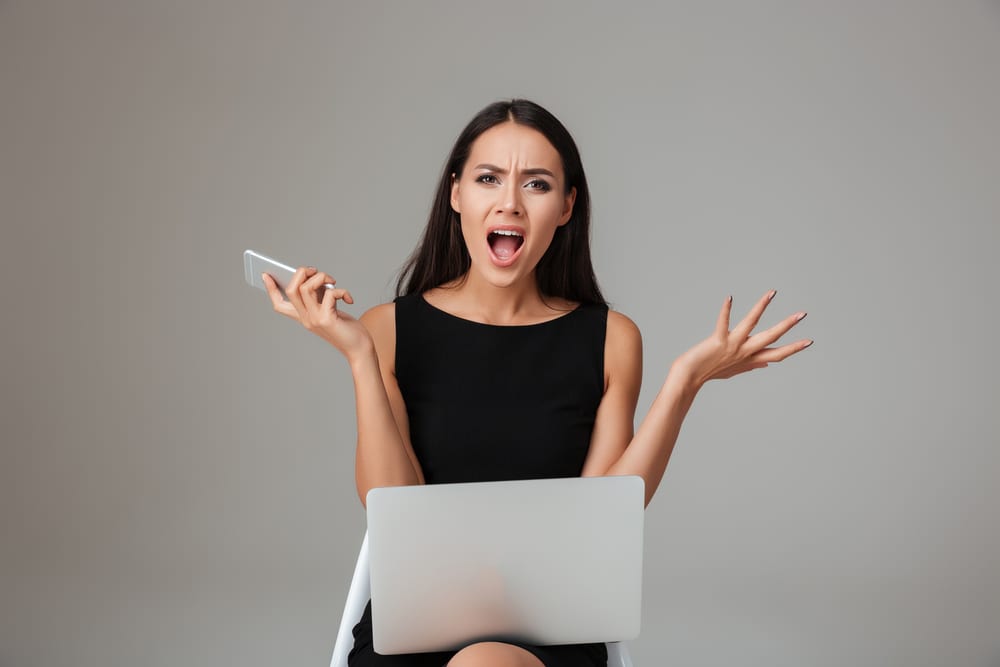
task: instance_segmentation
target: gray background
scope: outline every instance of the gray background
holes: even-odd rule
[[[706,387],[689,416],[662,485],[648,512],[643,633],[631,648],[640,665],[1000,665],[1000,477],[996,292],[1000,210],[1000,6],[995,2],[694,2],[651,7],[569,3],[72,2],[0,0],[0,215],[2,219],[2,448],[0,458],[0,664],[6,666],[326,664],[365,520],[353,486],[354,403],[348,368],[333,348],[272,311],[264,295],[243,284],[241,251],[250,247],[294,263],[318,264],[354,291],[358,311],[391,297],[391,280],[423,227],[437,173],[458,130],[479,108],[496,99],[523,95],[548,106],[579,141],[594,193],[594,261],[607,296],[644,331],[646,379],[638,413],[641,419],[674,357],[710,332],[721,299],[732,292],[741,312],[769,287],[780,290],[766,321],[806,308],[800,335],[816,338],[815,347],[782,365]]]

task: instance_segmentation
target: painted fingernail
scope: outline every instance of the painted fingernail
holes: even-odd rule
[[[800,321],[806,317],[808,313],[804,312],[800,312],[802,313],[798,313],[795,317],[795,321]]]

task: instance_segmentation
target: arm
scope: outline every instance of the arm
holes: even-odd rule
[[[726,378],[780,361],[810,345],[812,341],[806,340],[774,348],[768,347],[786,333],[806,315],[799,312],[776,325],[751,337],[752,331],[774,295],[773,291],[765,295],[736,327],[730,332],[731,296],[722,306],[714,334],[676,359],[663,385],[637,432],[633,436],[631,425],[634,417],[635,399],[625,400],[638,394],[641,369],[641,341],[637,327],[621,315],[613,319],[609,313],[606,359],[607,390],[598,411],[590,451],[584,467],[584,475],[640,475],[645,481],[645,497],[647,506],[660,483],[685,417],[700,389],[708,380]]]
[[[351,362],[357,404],[358,436],[356,459],[356,480],[359,497],[365,503],[367,492],[374,487],[424,484],[422,469],[410,444],[408,419],[406,408],[395,374],[395,305],[390,303],[377,306],[364,314],[360,320],[370,332],[374,343],[372,349]]]
[[[424,482],[422,471],[410,444],[407,414],[394,372],[395,324],[394,304],[385,304],[371,309],[358,320],[336,308],[336,302],[341,299],[350,304],[354,302],[349,292],[339,288],[323,290],[323,283],[336,283],[329,275],[314,269],[298,268],[286,290],[289,301],[283,299],[273,280],[265,275],[264,282],[275,310],[301,323],[308,330],[318,335],[338,349],[348,361],[354,379],[358,436],[356,460],[356,480],[359,497],[364,505],[368,490],[377,486],[419,485]],[[321,290],[324,294],[321,301],[317,295]]]
[[[604,354],[605,364],[605,390],[597,411],[589,449],[581,476],[600,476],[613,474],[608,472],[624,453],[633,437],[634,417],[642,379],[642,340],[638,327],[623,314],[609,310]]]
[[[649,504],[661,481],[684,419],[697,393],[697,389],[684,380],[682,375],[672,368],[665,382],[637,431],[616,461],[606,469],[605,475],[640,475],[645,483],[645,504]]]

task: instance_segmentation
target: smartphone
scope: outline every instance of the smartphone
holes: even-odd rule
[[[266,291],[266,287],[261,276],[262,273],[268,273],[275,281],[284,298],[288,300],[285,291],[285,287],[291,280],[295,272],[294,268],[251,250],[244,250],[244,266],[246,283],[254,287]],[[332,289],[334,285],[326,282],[322,287]]]

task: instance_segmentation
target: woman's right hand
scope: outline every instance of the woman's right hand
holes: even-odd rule
[[[287,301],[283,298],[280,290],[270,275],[263,273],[263,280],[275,311],[299,322],[307,329],[333,345],[350,361],[374,349],[373,339],[367,329],[356,318],[336,308],[338,299],[352,305],[355,301],[348,291],[338,288],[323,288],[326,283],[335,285],[336,281],[328,274],[311,267],[299,267],[286,287]],[[322,290],[322,300],[317,296]]]

